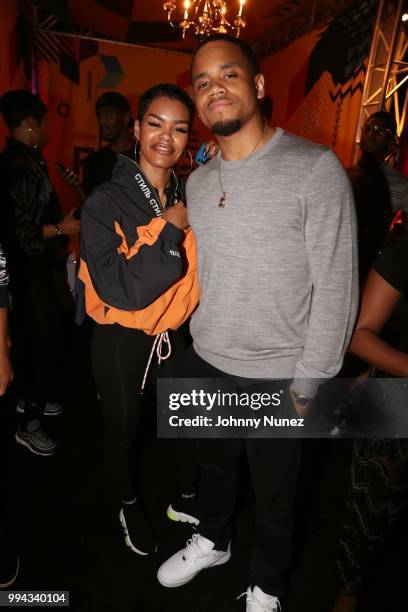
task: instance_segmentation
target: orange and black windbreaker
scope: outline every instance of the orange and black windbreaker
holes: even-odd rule
[[[100,324],[119,324],[126,327],[139,329],[150,335],[155,335],[171,329],[177,329],[192,313],[198,302],[198,284],[196,268],[196,252],[194,235],[190,229],[183,231],[162,218],[162,209],[158,196],[139,166],[127,157],[119,155],[111,181],[104,183],[92,192],[83,209],[81,219],[81,262],[79,276],[85,285],[85,301],[87,314]],[[180,195],[178,184],[173,184],[167,193],[167,200],[171,206]]]

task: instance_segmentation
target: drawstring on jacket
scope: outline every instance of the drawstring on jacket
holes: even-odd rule
[[[158,366],[163,361],[169,358],[172,352],[172,348],[169,336],[167,331],[161,333],[156,336],[152,347],[147,365],[145,371],[141,387],[141,392],[143,392],[153,357],[155,349],[158,360]],[[163,344],[167,344],[167,354],[163,355],[161,354]]]

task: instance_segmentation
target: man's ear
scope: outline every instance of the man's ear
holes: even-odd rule
[[[38,127],[38,123],[35,119],[34,117],[29,116],[22,121],[20,125],[25,131],[31,131],[36,128]]]
[[[123,117],[123,123],[125,127],[130,128],[132,125],[132,118],[130,113],[126,112]]]
[[[258,73],[255,78],[255,82],[256,94],[258,99],[261,99],[265,97],[265,81],[264,77],[262,73]]]
[[[134,124],[134,135],[136,140],[139,140],[140,132],[140,124],[138,120],[136,120]]]

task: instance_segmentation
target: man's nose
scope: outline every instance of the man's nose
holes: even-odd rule
[[[222,81],[213,81],[210,85],[209,91],[209,95],[214,96],[223,94],[226,90],[225,85]]]

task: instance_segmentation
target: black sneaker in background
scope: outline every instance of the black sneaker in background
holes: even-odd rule
[[[63,410],[61,402],[51,401],[51,400],[46,402],[43,412],[44,416],[57,416],[62,414]],[[24,399],[20,398],[18,401],[16,409],[17,414],[24,415],[26,411],[26,404]]]
[[[138,501],[131,503],[124,503],[119,514],[119,518],[124,532],[126,545],[134,552],[143,556],[149,555],[157,550],[156,538],[152,529],[148,522]]]
[[[199,525],[198,512],[198,506],[196,494],[181,494],[167,507],[167,516],[170,520],[178,522],[187,522],[194,525]]]
[[[26,424],[25,427],[19,427],[15,435],[15,438],[17,443],[26,447],[34,454],[44,456],[50,456],[54,454],[56,449],[56,444],[45,432],[42,428],[41,421],[37,419]]]

